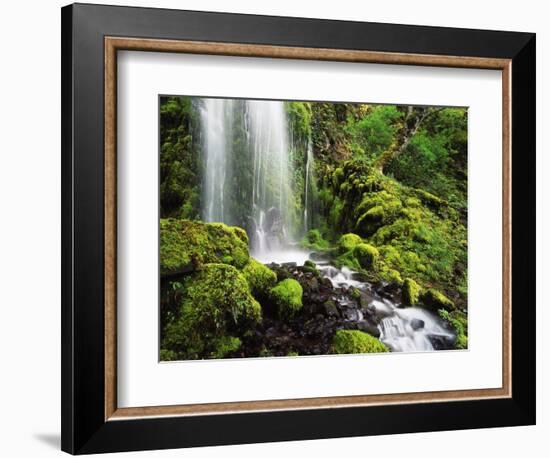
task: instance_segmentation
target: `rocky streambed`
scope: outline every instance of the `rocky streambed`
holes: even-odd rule
[[[243,341],[243,345],[232,357],[258,356],[326,355],[330,353],[334,334],[339,330],[360,330],[377,338],[393,352],[414,352],[452,349],[456,337],[454,331],[448,323],[433,313],[420,307],[404,307],[401,302],[399,289],[391,284],[372,284],[361,274],[346,267],[339,268],[333,265],[329,258],[312,255],[316,260],[303,260],[308,257],[301,253],[299,262],[268,263],[268,267],[276,273],[279,280],[293,278],[299,282],[303,290],[303,307],[299,314],[289,320],[281,321],[268,310],[262,322]]]

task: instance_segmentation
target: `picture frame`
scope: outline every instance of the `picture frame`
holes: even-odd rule
[[[535,424],[535,34],[525,33],[338,21],[79,4],[62,8],[62,450],[76,454],[371,435]],[[122,50],[339,62],[358,62],[394,65],[495,69],[502,72],[502,205],[502,311],[502,387],[488,389],[297,399],[117,408],[117,195],[116,191],[117,173],[117,53]]]

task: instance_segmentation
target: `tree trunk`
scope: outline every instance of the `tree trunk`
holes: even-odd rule
[[[442,110],[442,108],[435,109],[426,107],[415,107],[409,106],[403,124],[403,126],[398,133],[396,138],[390,146],[379,158],[376,162],[375,166],[381,173],[385,173],[385,168],[397,157],[404,152],[411,140],[417,132],[423,122],[430,116],[437,112]]]

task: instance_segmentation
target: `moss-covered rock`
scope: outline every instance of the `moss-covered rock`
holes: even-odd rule
[[[161,275],[171,275],[191,272],[198,269],[203,265],[209,263],[222,263],[231,265],[241,269],[249,262],[248,243],[248,237],[243,229],[236,227],[231,227],[221,223],[205,223],[196,221],[173,219],[160,219],[160,265]]]
[[[398,216],[402,206],[402,202],[398,196],[385,190],[379,192],[366,194],[357,209],[356,214],[360,215],[356,223],[356,228],[361,235],[368,236],[372,235],[379,228],[384,225],[391,223]]]
[[[318,229],[310,229],[302,241],[301,245],[307,248],[310,248],[318,251],[322,251],[327,249],[330,247],[330,243],[324,239],[321,233]]]
[[[468,349],[468,338],[467,334],[468,326],[468,322],[467,317],[464,313],[457,310],[451,312],[441,309],[438,313],[440,317],[448,323],[454,330],[456,334],[455,347],[457,349]]]
[[[405,305],[411,306],[415,306],[419,303],[420,296],[422,289],[418,283],[412,279],[406,278],[404,281],[402,288],[402,299]]]
[[[314,274],[317,276],[320,274],[319,270],[317,267],[316,263],[310,260],[306,260],[304,263],[304,270],[305,270]]]
[[[383,280],[389,283],[394,284],[400,286],[403,284],[403,280],[400,274],[397,270],[386,267],[388,266],[383,265],[383,266],[380,270],[379,274],[382,279]]]
[[[374,353],[388,352],[389,350],[387,346],[377,339],[369,334],[358,330],[338,330],[334,336],[332,346],[334,353],[341,354]]]
[[[341,236],[338,242],[338,249],[340,253],[344,253],[350,251],[363,241],[360,236],[353,233],[349,233]]]
[[[291,278],[288,278],[278,283],[270,292],[270,296],[277,308],[277,312],[280,318],[291,318],[303,307],[302,300],[303,289],[299,282]]]
[[[360,266],[364,269],[369,270],[369,269],[373,270],[377,269],[378,265],[379,253],[377,249],[373,246],[366,243],[360,243],[354,247],[353,251],[353,255],[357,260]]]
[[[168,322],[163,332],[161,357],[165,356],[174,359],[190,359],[219,358],[238,348],[240,342],[236,336],[240,328],[248,329],[261,320],[261,306],[251,295],[247,281],[235,267],[224,264],[205,264],[202,269],[193,274],[186,276],[180,288],[179,309],[176,316]]]
[[[451,311],[455,309],[454,303],[442,293],[432,288],[430,288],[421,294],[421,305],[434,311],[437,313],[440,309]]]
[[[247,281],[253,296],[258,299],[265,297],[268,295],[270,289],[276,284],[277,280],[276,274],[266,266],[253,258],[250,258],[249,261],[242,271],[243,275]]]

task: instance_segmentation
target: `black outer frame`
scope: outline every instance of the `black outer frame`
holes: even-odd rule
[[[79,4],[62,7],[62,447],[64,451],[74,454],[356,436],[536,424],[535,251],[535,34],[524,33],[310,19]],[[512,357],[512,398],[502,399],[230,414],[106,421],[104,414],[104,53],[104,36],[113,36],[241,43],[512,59]]]

